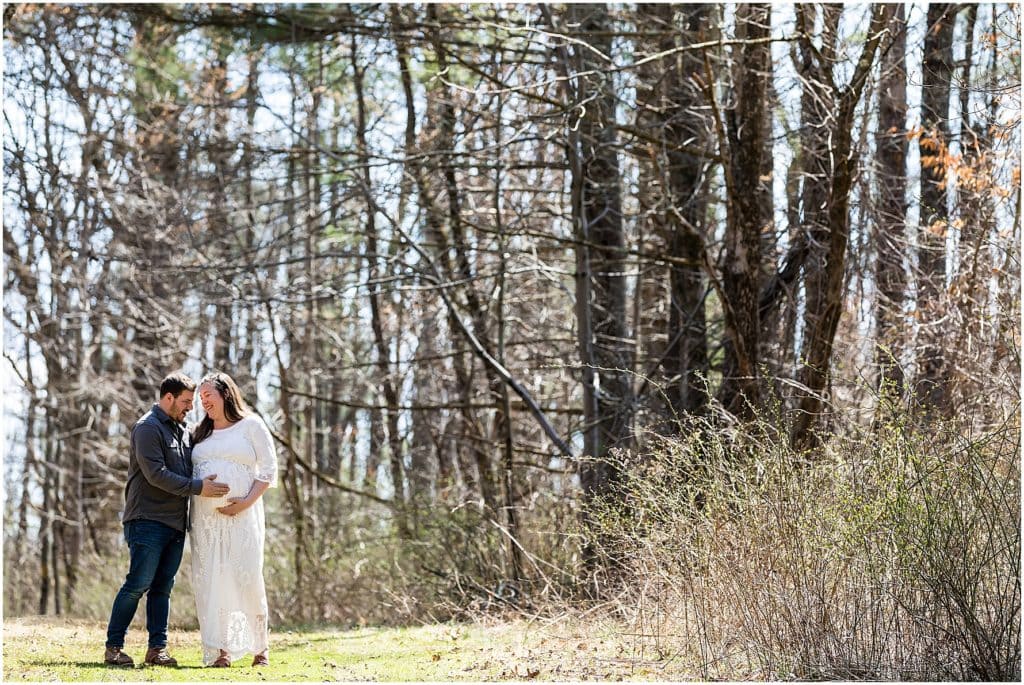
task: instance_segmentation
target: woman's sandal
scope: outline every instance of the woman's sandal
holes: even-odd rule
[[[227,655],[221,654],[211,665],[211,667],[223,668],[230,667],[231,663],[230,659]]]
[[[253,667],[260,666],[268,666],[269,664],[268,656],[264,652],[256,655],[255,654],[252,664]]]

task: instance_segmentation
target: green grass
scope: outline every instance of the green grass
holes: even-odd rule
[[[228,669],[203,668],[198,631],[169,630],[169,652],[179,661],[179,668],[142,667],[118,668],[102,664],[105,625],[98,622],[55,617],[5,618],[3,629],[3,681],[169,682],[450,681],[541,680],[645,680],[692,679],[695,675],[676,671],[680,664],[655,663],[629,658],[629,644],[613,626],[583,625],[568,619],[545,624],[517,621],[488,624],[440,624],[408,628],[364,628],[349,630],[271,631],[270,667],[251,668],[251,658],[241,660]],[[124,650],[140,664],[145,652],[145,632],[133,625]]]
[[[89,681],[112,682],[159,681],[359,681],[368,680],[405,681],[476,680],[501,678],[500,666],[478,658],[495,640],[509,637],[499,628],[467,628],[443,625],[400,629],[361,629],[349,631],[319,630],[307,632],[271,632],[270,667],[251,668],[251,657],[238,661],[229,669],[203,668],[198,632],[175,630],[169,631],[169,651],[179,661],[179,668],[142,667],[116,668],[103,665],[102,660],[105,626],[98,623],[50,618],[6,619],[3,632],[3,680],[8,681]],[[144,631],[131,630],[125,650],[139,665],[146,650]]]

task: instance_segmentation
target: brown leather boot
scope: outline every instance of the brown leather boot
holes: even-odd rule
[[[170,656],[165,647],[152,647],[147,650],[144,662],[147,665],[160,666],[177,667],[177,662],[174,658]]]
[[[124,653],[121,648],[111,647],[105,647],[104,664],[125,667],[130,667],[134,666],[134,662],[132,658]]]

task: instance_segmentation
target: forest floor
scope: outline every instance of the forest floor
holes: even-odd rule
[[[3,681],[50,681],[126,682],[153,681],[190,682],[237,681],[247,682],[576,680],[700,680],[699,674],[682,672],[682,664],[672,659],[649,660],[632,656],[628,638],[610,626],[586,626],[567,620],[546,623],[522,621],[430,625],[408,628],[309,629],[271,631],[270,667],[252,668],[247,658],[226,669],[202,668],[198,631],[170,630],[168,648],[180,665],[177,669],[152,667],[117,668],[105,666],[102,661],[105,626],[98,622],[53,617],[6,618],[3,623]],[[136,622],[129,633],[125,651],[140,664],[145,652],[145,633]]]

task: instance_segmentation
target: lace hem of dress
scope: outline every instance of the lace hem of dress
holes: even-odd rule
[[[269,634],[266,614],[260,614],[250,617],[240,612],[229,612],[222,610],[220,624],[221,628],[211,642],[203,640],[203,663],[207,666],[211,665],[220,655],[221,650],[225,651],[232,662],[248,654],[255,655],[269,650]]]

